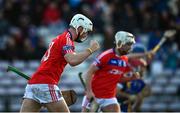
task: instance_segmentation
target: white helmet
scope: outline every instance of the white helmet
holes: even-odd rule
[[[133,43],[134,44],[135,43],[135,39],[134,35],[128,32],[124,31],[118,31],[115,35],[115,42],[117,46],[121,47],[123,45],[127,43]],[[121,42],[121,45],[118,45],[119,42]]]
[[[93,25],[90,19],[89,19],[85,16],[81,14],[76,14],[76,16],[75,14],[71,20],[70,24],[68,24],[76,29],[76,33],[77,32],[77,28],[80,26],[84,28],[83,29],[82,33],[90,31],[92,31],[93,27]]]

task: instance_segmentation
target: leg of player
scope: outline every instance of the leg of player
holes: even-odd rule
[[[98,104],[94,101],[90,103],[87,104],[89,105],[84,106],[82,103],[82,110],[81,111],[82,113],[87,112],[97,112],[99,108]]]
[[[120,112],[120,108],[119,104],[111,104],[104,107],[102,107],[102,111],[105,112]]]
[[[89,109],[85,108],[87,107],[82,107],[81,113],[82,111],[82,113],[85,112],[89,112]]]
[[[20,112],[39,112],[41,108],[41,105],[35,101],[31,99],[24,99],[22,103],[21,109]]]
[[[95,99],[96,101],[99,105],[101,111],[106,112],[120,112],[120,107],[116,98],[114,97],[112,98],[106,98],[108,99],[102,98],[97,98]]]
[[[86,96],[84,96],[83,99],[82,104],[82,108],[81,112],[89,112],[90,110],[90,103]]]
[[[58,102],[54,102],[45,104],[45,108],[46,106],[48,110],[50,112],[69,112],[70,113],[69,109],[64,99],[59,100]]]

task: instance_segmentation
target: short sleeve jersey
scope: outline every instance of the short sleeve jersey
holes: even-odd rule
[[[49,44],[49,48],[48,49],[44,55],[41,61],[41,63],[37,70],[33,75],[32,78],[27,82],[30,84],[55,84],[57,85],[60,79],[62,73],[67,63],[64,57],[65,54],[74,52],[75,47],[74,46],[74,42],[73,42],[71,33],[69,31],[65,31],[65,32],[60,35],[59,35]]]
[[[116,87],[122,77],[127,77],[123,75],[131,70],[129,67],[128,62],[128,57],[126,56],[117,56],[115,53],[115,52],[114,48],[111,49],[107,50],[99,55],[95,60],[93,63],[93,65],[97,66],[99,68],[95,73],[92,82],[92,88],[93,92],[97,98],[111,98],[115,97],[116,93]]]

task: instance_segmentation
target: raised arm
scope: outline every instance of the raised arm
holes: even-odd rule
[[[138,58],[147,57],[151,57],[155,54],[154,53],[153,51],[147,51],[149,52],[141,53],[131,53],[126,56],[130,59],[133,58]]]
[[[100,48],[98,42],[96,41],[91,41],[90,45],[91,46],[82,52],[77,53],[75,52],[71,53],[67,53],[64,57],[67,62],[68,63],[72,66],[75,66],[81,63],[87,58],[94,52],[98,50]]]

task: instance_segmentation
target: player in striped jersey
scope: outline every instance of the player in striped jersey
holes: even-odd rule
[[[90,99],[93,98],[97,102],[103,112],[120,112],[120,108],[116,98],[116,87],[119,82],[124,82],[136,79],[139,77],[137,73],[132,71],[131,67],[128,64],[128,59],[132,57],[140,57],[143,55],[141,54],[126,55],[130,52],[132,46],[135,42],[135,37],[130,33],[124,31],[120,31],[115,34],[115,41],[116,47],[105,51],[98,56],[92,64],[85,75],[86,75],[86,82],[87,88],[86,95],[83,100],[82,105],[82,111],[84,112],[89,111]]]
[[[60,78],[65,66],[66,66],[68,62],[71,66],[75,66],[81,63],[87,58],[94,52],[99,49],[99,45],[98,42],[94,41],[90,42],[90,47],[86,49],[82,52],[77,53],[74,51],[75,47],[74,45],[74,41],[78,42],[82,42],[87,38],[88,32],[92,31],[93,27],[93,25],[91,21],[85,16],[81,14],[76,14],[72,19],[70,23],[70,28],[66,31],[55,38],[49,45],[49,47],[42,59],[40,65],[30,80],[29,80],[25,91],[24,98],[21,109],[21,112],[38,112],[42,106],[44,106],[51,112],[69,112],[68,106],[67,106],[57,85],[59,84]]]

